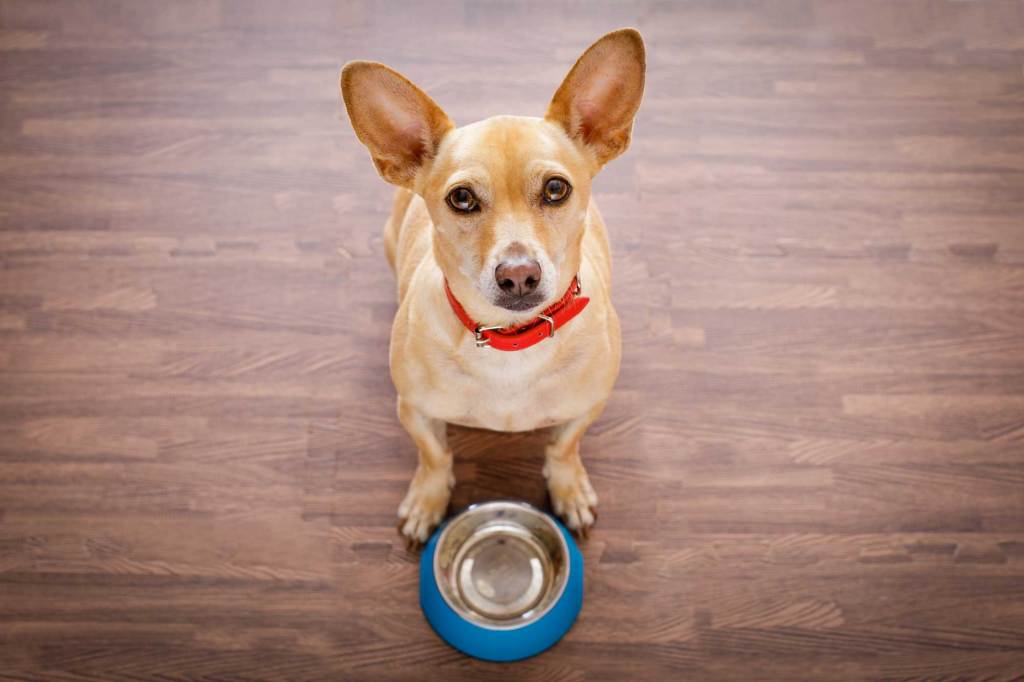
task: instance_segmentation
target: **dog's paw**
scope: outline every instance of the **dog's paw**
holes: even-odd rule
[[[399,521],[398,530],[406,539],[408,544],[412,546],[425,544],[432,530],[443,520],[450,498],[450,491],[454,483],[454,477],[450,470],[432,472],[426,475],[419,469],[411,482],[408,491],[398,510]]]
[[[568,528],[583,538],[587,537],[590,528],[597,520],[597,496],[582,465],[578,463],[564,464],[549,459],[543,471],[548,484],[548,489],[554,512],[564,520]]]

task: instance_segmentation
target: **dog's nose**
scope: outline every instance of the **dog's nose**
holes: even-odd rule
[[[535,260],[512,262],[504,261],[499,264],[495,271],[495,278],[500,288],[506,293],[519,296],[525,296],[535,291],[541,281],[541,269],[539,263]]]

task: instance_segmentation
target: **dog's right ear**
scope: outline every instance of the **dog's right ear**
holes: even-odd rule
[[[345,65],[341,73],[341,92],[353,128],[358,138],[369,150],[379,173],[387,182],[412,189],[416,175],[425,161],[433,157],[444,134],[454,127],[447,115],[432,99],[406,78],[383,64],[364,61],[353,61]]]

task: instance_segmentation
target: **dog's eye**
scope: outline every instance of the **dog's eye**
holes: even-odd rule
[[[465,187],[460,186],[451,190],[447,196],[447,202],[452,209],[458,212],[468,213],[479,209],[479,205],[477,199],[471,190]]]
[[[571,187],[567,181],[559,177],[552,177],[546,181],[543,192],[543,201],[548,204],[560,204],[568,197],[571,191]]]

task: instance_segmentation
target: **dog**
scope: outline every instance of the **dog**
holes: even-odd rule
[[[430,97],[399,73],[380,63],[354,60],[343,67],[340,82],[342,98],[356,136],[367,147],[380,177],[398,187],[384,231],[385,252],[398,281],[398,308],[391,331],[389,366],[398,395],[397,415],[418,449],[418,465],[399,510],[399,530],[411,544],[422,544],[446,513],[454,481],[452,453],[446,441],[446,423],[512,433],[551,426],[543,469],[553,509],[575,533],[584,536],[594,522],[597,498],[580,457],[579,444],[586,429],[602,413],[620,369],[620,323],[610,300],[611,264],[606,228],[591,195],[591,180],[604,165],[627,150],[645,85],[645,45],[637,30],[626,28],[602,36],[581,55],[555,93],[544,117],[497,116],[458,128]]]

